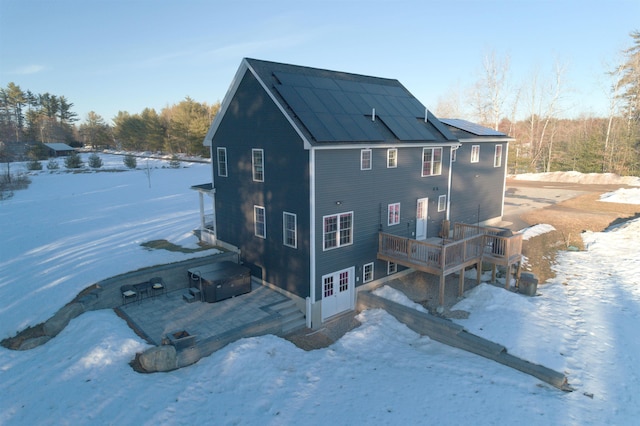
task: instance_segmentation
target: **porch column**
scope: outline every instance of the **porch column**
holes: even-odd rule
[[[212,204],[212,222],[211,229],[216,239],[217,237],[217,216],[215,204],[215,189],[212,189],[211,194],[210,192],[210,197]]]
[[[204,231],[205,227],[205,221],[204,206],[203,193],[200,191],[198,191],[199,198],[200,218],[200,228],[201,232]]]

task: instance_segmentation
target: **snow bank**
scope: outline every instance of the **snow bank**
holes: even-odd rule
[[[631,188],[629,189],[621,188],[615,191],[606,193],[601,195],[600,201],[627,204],[640,204],[640,188]]]
[[[522,230],[523,236],[523,240],[528,240],[532,238],[555,230],[553,226],[549,224],[539,224],[524,229]]]
[[[557,182],[562,182],[586,184],[604,184],[619,185],[640,186],[640,177],[628,176],[621,176],[611,173],[592,173],[586,174],[574,171],[566,172],[532,173],[513,175],[509,177],[518,180],[534,181]]]
[[[372,293],[378,296],[397,303],[410,308],[423,312],[429,312],[423,306],[419,304],[414,302],[410,299],[402,292],[389,286],[382,286],[382,287],[375,289]]]

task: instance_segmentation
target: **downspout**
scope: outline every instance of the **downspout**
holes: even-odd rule
[[[505,142],[506,147],[505,152],[503,164],[504,168],[504,174],[503,185],[501,201],[501,220],[504,215],[504,202],[506,187],[507,172],[508,166],[508,157],[509,143]]]
[[[309,199],[310,219],[309,227],[310,251],[310,275],[309,279],[310,291],[310,303],[307,304],[306,320],[308,328],[312,328],[312,306],[314,306],[316,302],[315,286],[316,266],[316,243],[315,220],[316,213],[315,204],[315,151],[314,147],[310,147],[309,152],[309,189],[310,195]]]

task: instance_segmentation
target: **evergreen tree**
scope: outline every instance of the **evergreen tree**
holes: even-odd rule
[[[99,147],[109,146],[112,140],[111,135],[111,128],[107,125],[102,117],[91,110],[87,115],[85,122],[79,126],[79,133],[85,145],[90,145],[93,149],[97,149]]]
[[[69,156],[65,157],[64,163],[66,168],[69,169],[77,169],[82,168],[84,164],[80,156],[77,152],[73,151]]]
[[[132,155],[129,154],[125,156],[123,161],[125,166],[131,169],[135,169],[137,166],[137,162],[136,158]]]
[[[625,61],[620,72],[620,84],[623,89],[620,95],[626,107],[627,117],[640,124],[640,31],[635,31],[630,34],[633,40],[633,46],[627,49],[623,52],[625,56]]]
[[[95,153],[93,153],[89,156],[88,161],[88,163],[90,167],[96,169],[102,167],[103,163],[101,158]]]

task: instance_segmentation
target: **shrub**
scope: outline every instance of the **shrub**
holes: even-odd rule
[[[88,163],[91,168],[95,168],[96,169],[102,167],[103,163],[101,158],[95,153],[93,153],[89,156],[88,161]]]
[[[181,164],[180,160],[179,159],[176,155],[173,155],[170,160],[169,165],[172,168],[179,168]]]
[[[42,164],[37,160],[34,159],[34,160],[28,162],[27,165],[27,169],[31,171],[42,170],[43,168]]]
[[[124,158],[124,165],[129,168],[132,169],[136,168],[137,166],[137,162],[136,158],[132,155],[131,154],[127,154]]]
[[[21,174],[16,175],[4,175],[0,176],[0,200],[10,199],[13,195],[15,190],[25,189],[30,185],[31,181],[27,175]]]
[[[67,169],[75,169],[82,168],[84,164],[80,156],[77,152],[74,151],[74,152],[65,158],[64,162]]]
[[[59,169],[59,165],[57,161],[56,160],[52,158],[51,160],[50,158],[47,164],[47,169],[50,170],[57,170]]]

